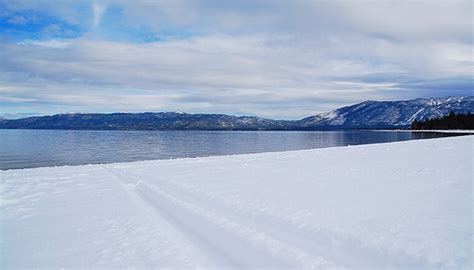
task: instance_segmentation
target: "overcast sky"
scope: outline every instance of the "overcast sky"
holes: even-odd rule
[[[282,119],[297,119],[366,100],[389,100],[466,95],[473,95],[473,1],[290,1],[241,0],[237,1],[182,1],[178,0],[152,1],[70,1],[0,0],[0,116],[8,118],[71,112],[106,112],[181,111],[193,113],[223,113],[239,115],[253,115]]]

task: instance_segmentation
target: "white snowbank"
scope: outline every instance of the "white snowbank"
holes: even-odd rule
[[[473,217],[473,135],[447,138],[287,152],[115,164],[0,171],[0,268],[28,267],[87,268],[148,267],[194,268],[198,267],[241,268],[406,267],[420,268],[445,267],[457,269],[472,269]]]
[[[468,134],[474,134],[474,130],[409,130],[412,132],[428,132],[445,133],[451,133]]]
[[[426,133],[430,132],[437,133],[444,133],[459,134],[463,134],[470,135],[474,134],[474,130],[462,130],[458,129],[454,130],[455,129],[445,130],[420,130],[400,129],[388,129],[386,130],[375,130],[373,131],[381,132],[385,131],[386,132],[395,132],[393,131],[402,132],[408,132],[413,133],[411,132],[420,133]]]

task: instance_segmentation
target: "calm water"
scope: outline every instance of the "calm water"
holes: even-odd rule
[[[35,167],[119,162],[143,160],[206,156],[264,152],[329,147],[398,141],[449,136],[447,134],[386,131],[326,131],[322,132],[244,131],[77,131],[55,130],[0,130],[0,169],[30,168]]]

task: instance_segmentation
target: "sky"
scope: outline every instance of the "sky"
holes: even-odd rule
[[[201,1],[163,0],[72,1],[24,0],[0,0],[0,117],[12,118],[63,113],[173,111],[196,113],[221,113],[237,115],[253,115],[277,119],[297,119],[367,100],[398,100],[418,98],[473,95],[473,1],[399,1],[240,0],[236,1],[205,0]]]

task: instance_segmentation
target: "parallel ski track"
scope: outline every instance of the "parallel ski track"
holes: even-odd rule
[[[395,254],[390,251],[371,246],[351,236],[335,232],[327,228],[318,228],[307,226],[296,220],[267,209],[261,202],[243,202],[220,197],[201,188],[177,181],[172,181],[157,177],[152,178],[152,184],[142,181],[142,177],[129,171],[125,173],[112,165],[101,166],[116,178],[125,190],[133,197],[151,207],[158,215],[190,240],[207,255],[211,256],[210,260],[214,261],[218,265],[231,265],[236,268],[300,268],[309,269],[359,267],[385,267],[390,266],[395,267],[400,263],[397,258],[404,257],[403,263],[406,268],[407,256],[412,267],[422,266],[426,263],[418,258],[411,257],[407,254]],[[338,262],[338,258],[346,259]],[[340,257],[342,251],[345,255]],[[305,214],[304,208],[301,212]]]

